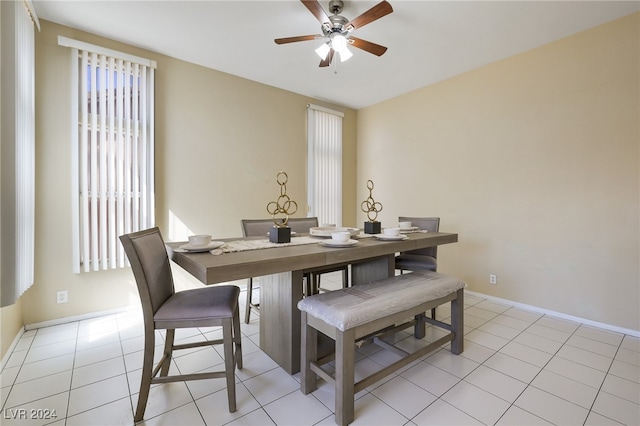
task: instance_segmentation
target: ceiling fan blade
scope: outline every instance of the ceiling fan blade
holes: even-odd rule
[[[359,28],[384,16],[394,11],[392,7],[386,0],[379,3],[375,6],[355,18],[347,24],[344,28],[349,28],[350,26],[354,28]]]
[[[330,65],[334,55],[334,51],[335,52],[333,48],[331,48],[325,59],[320,62],[319,67],[326,67]]]
[[[322,7],[317,0],[300,0],[304,5],[316,18],[321,24],[330,21],[326,13]]]
[[[316,38],[320,38],[323,36],[319,35],[307,35],[303,36],[299,36],[291,37],[279,38],[274,40],[276,44],[283,44],[295,42],[311,40],[315,40]]]
[[[350,43],[355,47],[359,48],[375,55],[380,56],[384,54],[387,50],[387,47],[382,46],[375,43],[360,39],[353,36],[349,38]]]

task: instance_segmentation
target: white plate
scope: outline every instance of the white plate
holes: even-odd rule
[[[331,237],[332,232],[336,232],[345,231],[350,232],[352,236],[358,235],[361,231],[357,228],[341,227],[311,227],[309,232],[311,236],[326,237]]]
[[[404,240],[408,238],[406,235],[397,235],[397,236],[382,234],[376,234],[373,236],[380,240],[393,241]]]
[[[350,247],[355,245],[359,242],[356,240],[351,239],[345,242],[335,241],[331,239],[332,240],[324,240],[318,243],[321,245],[329,247]]]
[[[418,226],[411,226],[413,227],[404,228],[400,228],[400,232],[408,232],[420,230]]]
[[[212,242],[205,246],[195,246],[188,244],[188,243],[181,246],[178,248],[191,252],[204,252],[212,250],[223,246],[226,243],[219,241],[212,241]]]

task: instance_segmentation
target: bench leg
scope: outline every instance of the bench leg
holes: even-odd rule
[[[353,422],[354,418],[355,356],[355,330],[351,329],[343,332],[337,331],[335,346],[336,344],[335,359],[336,368],[335,375],[335,420],[337,424],[343,426]]]
[[[317,361],[317,342],[318,338],[317,334],[317,330],[312,327],[307,325],[307,313],[303,311],[301,314],[301,338],[302,342],[301,349],[301,391],[305,394],[309,394],[317,389],[317,376],[310,368],[311,362]]]
[[[464,330],[464,289],[458,290],[456,299],[451,301],[451,326],[454,334],[454,338],[451,343],[451,352],[457,355],[463,352]]]

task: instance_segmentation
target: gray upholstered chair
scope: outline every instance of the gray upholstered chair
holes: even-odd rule
[[[343,277],[343,288],[348,287],[348,265],[340,265],[342,266],[329,268],[320,268],[304,272],[306,283],[305,290],[305,294],[309,295],[318,292],[320,288],[320,278],[323,273],[342,271]],[[242,219],[241,224],[243,236],[267,236],[270,229],[274,224],[272,219]],[[318,217],[306,217],[304,218],[288,218],[288,224],[292,232],[301,233],[310,233],[310,228],[318,226]],[[247,285],[246,307],[245,314],[245,323],[249,324],[251,310],[255,310],[259,312],[259,303],[253,303],[253,279],[249,278]]]
[[[437,271],[437,247],[432,247],[402,252],[395,258],[395,268],[401,271],[407,270],[414,271],[422,270]],[[438,232],[440,218],[436,217],[427,218],[415,217],[404,217],[400,216],[398,222],[409,221],[415,226],[422,230],[426,230],[434,232]]]
[[[143,420],[151,384],[226,377],[229,412],[236,412],[235,375],[235,367],[242,368],[242,356],[238,301],[240,289],[233,285],[208,286],[203,288],[175,292],[171,269],[164,242],[158,227],[121,236],[119,236],[131,265],[141,299],[144,322],[144,334],[145,338],[142,373],[139,396],[134,421],[138,422]],[[221,371],[168,376],[173,350],[177,350],[223,344],[224,350],[225,369]],[[207,340],[174,345],[175,329],[182,328],[213,327],[222,326],[223,339]],[[166,335],[163,355],[154,369],[155,330],[166,329]]]

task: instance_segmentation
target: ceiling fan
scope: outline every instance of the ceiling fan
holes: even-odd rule
[[[283,44],[302,41],[321,39],[328,39],[315,51],[321,58],[320,67],[326,67],[330,65],[336,51],[340,55],[341,63],[352,57],[351,53],[346,46],[351,45],[381,57],[387,51],[386,47],[351,36],[352,31],[385,16],[394,11],[388,1],[383,1],[363,13],[351,21],[340,15],[343,9],[343,0],[330,0],[329,9],[332,15],[328,16],[317,0],[300,0],[304,5],[321,23],[322,34],[280,38],[274,40],[276,44]]]

